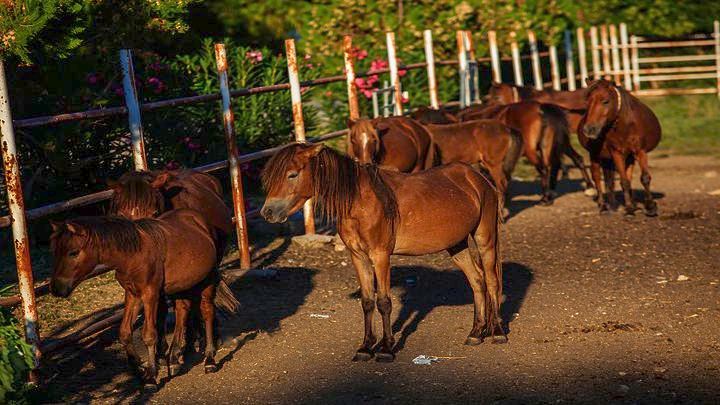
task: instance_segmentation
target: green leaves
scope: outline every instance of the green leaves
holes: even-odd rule
[[[23,339],[17,321],[8,308],[0,308],[0,402],[4,403],[9,402],[22,401],[23,392],[29,370],[33,367],[33,356],[31,348]]]

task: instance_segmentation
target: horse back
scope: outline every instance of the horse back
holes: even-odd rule
[[[223,200],[221,184],[214,176],[193,170],[182,170],[173,173],[172,179],[168,181],[166,188],[171,191],[169,200],[174,209],[186,208],[195,210],[203,214],[210,224],[226,234],[231,232],[232,228],[232,213]]]
[[[214,227],[209,224],[202,213],[191,209],[175,209],[165,213],[158,217],[159,223],[165,233],[166,247],[164,266],[165,281],[164,286],[166,293],[171,294],[186,290],[203,281],[216,266],[218,262],[218,257],[215,243],[216,237]]]
[[[377,118],[373,120],[373,125],[377,128],[385,125],[388,129],[380,138],[382,148],[380,165],[394,168],[402,172],[417,172],[432,166],[434,151],[430,134],[421,124],[414,120],[406,117],[390,117],[388,118]]]
[[[632,120],[635,126],[637,135],[640,139],[640,145],[644,150],[648,152],[656,148],[660,141],[662,133],[660,122],[655,114],[650,108],[635,97],[630,94],[630,99],[633,106],[632,110],[633,114]]]

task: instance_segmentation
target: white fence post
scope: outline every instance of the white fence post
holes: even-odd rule
[[[640,75],[639,66],[639,62],[637,42],[637,38],[634,34],[631,37],[631,54],[632,64],[633,78],[634,90],[637,91],[641,89]]]
[[[542,76],[540,68],[540,63],[537,44],[535,35],[533,31],[529,31],[527,32],[531,53],[534,82],[535,87],[538,91],[543,89]]]
[[[584,28],[577,28],[578,53],[580,69],[580,84],[583,88],[587,87],[586,79],[588,78],[587,60]]]
[[[394,32],[386,32],[386,38],[388,59],[390,71],[391,86],[394,88],[394,115],[403,115],[402,95],[401,84],[398,72],[398,67],[396,55],[395,40]]]
[[[572,41],[572,36],[570,30],[565,30],[564,36],[565,44],[566,68],[566,74],[568,81],[568,90],[572,91],[576,90],[576,81],[574,65],[574,59]]]
[[[714,22],[714,29],[715,51],[716,62],[717,84],[717,90],[718,98],[720,98],[720,21],[716,20]]]
[[[611,49],[612,59],[612,63],[613,75],[614,81],[616,85],[621,85],[620,75],[621,71],[620,62],[620,56],[619,49],[618,34],[616,25],[613,24],[609,26],[610,32]]]
[[[433,47],[432,36],[431,30],[425,30],[423,34],[424,36],[424,42],[425,56],[427,65],[428,85],[430,104],[433,109],[439,109],[439,103],[436,80],[435,73],[435,67]]]
[[[144,144],[143,130],[140,110],[135,81],[135,77],[131,51],[123,48],[120,52],[120,59],[123,78],[123,89],[124,97],[128,113],[129,126],[131,135],[134,169],[138,171],[146,171],[148,168]]]
[[[496,33],[493,29],[492,31],[488,31],[488,37],[490,53],[491,60],[492,76],[492,80],[495,82],[500,83],[502,82],[499,51],[498,49]]]
[[[514,78],[515,84],[519,86],[523,86],[523,79],[521,58],[519,48],[517,42],[516,34],[514,31],[510,33],[511,41],[511,51],[513,63],[513,68]]]
[[[608,29],[607,25],[601,25],[600,34],[601,34],[602,56],[602,72],[603,78],[607,79],[612,69],[610,61],[610,53],[608,35]]]
[[[599,80],[601,76],[601,65],[599,45],[598,36],[598,31],[596,26],[592,26],[590,30],[591,42],[592,67],[593,69],[593,80]]]
[[[552,88],[557,91],[561,90],[561,85],[559,69],[557,57],[557,50],[555,45],[549,45],[549,55],[551,68],[551,72]]]
[[[631,77],[630,73],[631,69],[630,64],[629,49],[629,45],[627,27],[626,23],[620,23],[620,37],[622,49],[622,60],[624,80],[624,85],[625,89],[629,91],[631,88]]]

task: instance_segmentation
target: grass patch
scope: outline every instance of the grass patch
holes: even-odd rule
[[[647,97],[642,99],[657,115],[661,123],[663,135],[658,150],[676,154],[697,155],[707,155],[720,157],[720,102],[716,95],[691,95],[685,96]]]

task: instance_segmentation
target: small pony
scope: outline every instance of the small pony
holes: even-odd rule
[[[578,135],[580,142],[590,153],[592,174],[598,194],[598,204],[601,213],[607,212],[609,208],[615,208],[614,183],[614,170],[619,173],[621,186],[624,193],[625,215],[633,215],[637,208],[633,199],[631,185],[633,166],[637,159],[642,172],[641,180],[645,193],[645,215],[650,216],[657,216],[657,204],[654,200],[650,188],[651,176],[649,171],[648,154],[659,144],[661,137],[661,125],[652,110],[635,97],[613,83],[602,79],[595,81],[587,79],[587,110],[580,123]],[[606,203],[600,188],[601,168],[604,172],[604,178],[610,204]]]
[[[369,360],[375,353],[377,361],[394,361],[394,340],[391,323],[392,302],[390,296],[390,255],[422,255],[447,250],[466,276],[473,292],[475,311],[472,329],[466,341],[469,345],[480,344],[485,336],[492,336],[496,343],[508,341],[499,314],[502,292],[502,262],[499,256],[500,198],[489,180],[467,164],[457,163],[436,167],[413,175],[380,169],[376,166],[360,164],[320,144],[313,145],[296,143],[281,149],[266,164],[262,176],[267,195],[261,214],[268,222],[285,222],[289,216],[303,207],[304,202],[311,198],[321,206],[324,217],[336,220],[339,234],[351,254],[361,290],[361,303],[364,314],[364,339],[353,360]],[[374,354],[376,340],[373,330],[373,312],[376,306],[382,318],[383,340]]]
[[[167,211],[156,219],[131,220],[121,217],[82,217],[62,222],[52,222],[51,248],[54,256],[54,266],[50,285],[52,294],[61,297],[68,297],[77,285],[89,277],[96,267],[104,265],[115,269],[116,279],[125,291],[125,307],[120,330],[120,340],[126,351],[131,369],[140,371],[146,389],[155,390],[157,382],[157,356],[166,356],[170,377],[179,369],[185,344],[185,329],[190,309],[190,299],[199,295],[201,312],[205,325],[206,340],[204,364],[206,372],[216,372],[214,324],[216,306],[226,312],[235,314],[239,304],[229,287],[220,278],[216,269],[218,262],[213,229],[199,212],[187,209]],[[139,369],[141,361],[131,342],[133,325],[142,306],[145,315],[142,336],[148,351],[147,368]],[[164,327],[166,314],[165,295],[175,300],[176,322],[173,338],[167,353],[158,353],[158,337],[161,342],[160,349],[164,347]]]
[[[349,132],[347,142],[347,155],[361,163],[368,164],[376,164],[386,169],[409,173],[414,173],[432,167],[435,154],[431,136],[419,122],[407,117],[379,117],[372,119],[366,119],[348,120]]]

